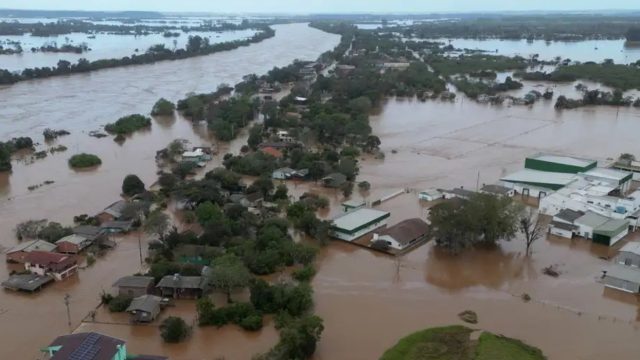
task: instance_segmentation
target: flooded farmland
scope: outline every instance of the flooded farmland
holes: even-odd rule
[[[313,359],[375,359],[402,336],[422,328],[460,322],[455,314],[467,309],[478,312],[480,328],[522,340],[543,350],[550,359],[631,359],[637,355],[640,332],[640,309],[637,297],[605,290],[596,280],[612,251],[587,241],[547,238],[535,243],[533,257],[524,257],[524,244],[520,239],[504,242],[497,248],[476,250],[453,258],[428,244],[398,259],[335,242],[321,250],[314,282],[316,313],[324,319],[325,329]],[[121,180],[128,173],[137,173],[147,185],[154,181],[156,168],[153,155],[175,138],[187,138],[195,146],[213,141],[207,131],[181,118],[153,123],[152,130],[134,135],[120,146],[109,138],[93,139],[86,133],[129,113],[146,113],[160,96],[175,101],[188,92],[210,91],[222,82],[235,83],[247,72],[263,73],[275,65],[286,65],[295,58],[312,59],[336,45],[339,38],[298,24],[278,26],[276,37],[245,48],[203,57],[22,83],[0,90],[3,114],[0,118],[0,132],[3,139],[18,136],[38,137],[46,126],[70,130],[72,134],[57,141],[70,149],[30,164],[15,163],[13,173],[0,176],[0,243],[4,248],[16,244],[12,230],[16,223],[31,218],[47,218],[68,224],[75,214],[96,212],[119,197]],[[373,192],[382,194],[408,188],[410,192],[382,204],[381,208],[392,212],[391,224],[408,217],[424,216],[424,204],[419,203],[415,192],[429,187],[449,188],[495,182],[503,174],[522,167],[524,156],[543,151],[593,158],[603,163],[623,152],[639,153],[640,112],[627,108],[598,107],[555,112],[552,101],[541,101],[532,106],[496,106],[479,104],[459,96],[455,102],[390,99],[371,120],[372,132],[381,138],[386,159],[361,161],[359,179],[371,182]],[[0,291],[0,335],[7,343],[0,351],[0,358],[26,354],[35,359],[39,347],[67,330],[63,295],[70,292],[73,329],[96,306],[100,292],[108,289],[117,277],[139,271],[137,236],[118,239],[120,246],[70,281],[56,284],[33,296]],[[234,327],[198,329],[186,343],[175,345],[162,344],[156,326],[130,326],[101,313],[108,321],[81,324],[77,331],[95,330],[127,340],[131,352],[157,352],[178,359],[250,359],[252,354],[265,351],[277,341],[277,334],[270,324],[257,334],[247,334]],[[70,154],[82,151],[98,154],[103,160],[102,166],[92,172],[73,172],[65,163]],[[332,200],[332,213],[336,213],[342,195],[301,183],[291,192],[322,191]],[[193,302],[186,302],[171,310],[192,321]],[[562,274],[557,279],[542,275],[541,268],[556,264]],[[556,95],[576,93],[572,84],[555,87]],[[227,148],[237,150],[246,139],[240,138],[230,144],[221,144],[223,154]],[[30,192],[27,186],[54,179],[55,183]],[[9,267],[1,267],[0,278],[6,278]],[[528,303],[520,299],[523,292],[532,296]],[[539,84],[525,83],[529,90]]]

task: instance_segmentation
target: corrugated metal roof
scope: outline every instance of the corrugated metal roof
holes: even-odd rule
[[[640,255],[640,242],[630,242],[626,244],[618,251],[623,252],[627,252],[635,254]]]
[[[589,210],[585,215],[575,220],[575,223],[591,227],[592,228],[596,228],[601,225],[607,222],[610,219],[604,216],[603,216]]]
[[[115,287],[133,287],[146,288],[154,282],[154,278],[146,276],[126,276],[117,280],[113,285]]]
[[[572,174],[542,171],[527,169],[523,169],[502,178],[501,181],[521,183],[528,183],[547,184],[565,186],[571,183],[577,179],[576,175]]]
[[[343,230],[350,231],[368,223],[383,219],[384,218],[389,216],[389,212],[367,208],[360,208],[353,211],[344,214],[337,217],[333,219],[333,226]]]
[[[611,219],[594,229],[594,233],[601,233],[607,235],[614,236],[618,234],[624,230],[628,225],[628,221],[621,219]]]
[[[6,251],[7,254],[20,251],[24,251],[27,252],[39,250],[43,251],[47,251],[49,252],[55,250],[56,245],[43,240],[33,240],[29,241],[25,241]]]
[[[614,180],[619,181],[632,174],[631,173],[624,171],[608,168],[596,168],[588,171],[584,173],[584,175]]]
[[[638,283],[640,284],[640,269],[634,268],[627,266],[615,264],[610,267],[606,269],[605,282],[607,277],[610,277],[620,279],[631,282]]]
[[[62,238],[57,241],[56,240],[56,244],[64,242],[67,242],[76,245],[80,245],[84,242],[88,240],[86,237],[74,234],[70,235]]]

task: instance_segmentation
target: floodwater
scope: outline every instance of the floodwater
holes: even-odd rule
[[[0,67],[12,71],[20,71],[26,68],[43,67],[56,67],[59,60],[66,60],[75,64],[79,59],[84,58],[90,61],[105,59],[120,58],[137,54],[143,54],[150,47],[161,43],[170,50],[184,48],[187,43],[189,36],[199,36],[209,39],[210,44],[247,39],[254,35],[257,31],[248,29],[247,30],[216,32],[195,32],[171,31],[180,33],[180,37],[164,37],[162,33],[136,36],[132,35],[96,34],[94,38],[90,38],[84,33],[74,33],[63,35],[47,37],[35,37],[28,35],[0,36],[0,43],[5,41],[20,42],[24,53],[8,55],[0,55]],[[79,54],[74,53],[30,52],[32,47],[38,48],[44,45],[56,45],[60,47],[67,44],[78,46],[84,43],[92,50]],[[10,48],[11,44],[4,46]]]
[[[547,42],[543,40],[536,40],[529,42],[525,40],[513,40],[491,39],[482,40],[474,39],[429,39],[453,45],[455,48],[483,50],[501,55],[512,56],[518,55],[527,58],[537,53],[540,60],[552,60],[557,57],[574,61],[584,62],[588,61],[601,62],[607,59],[611,59],[617,64],[629,64],[640,60],[640,46],[629,46],[624,39],[614,40],[591,40],[571,42],[561,41],[555,41]]]
[[[69,149],[28,165],[15,161],[12,174],[0,174],[0,248],[7,248],[17,244],[13,230],[16,224],[27,219],[46,218],[70,225],[73,216],[83,213],[93,214],[119,198],[121,182],[126,174],[135,173],[149,186],[155,181],[157,168],[154,161],[155,152],[176,138],[186,138],[194,145],[209,144],[212,138],[202,126],[193,126],[184,118],[154,120],[151,130],[133,134],[121,147],[110,138],[96,139],[88,136],[88,132],[130,113],[148,113],[157,99],[161,97],[176,101],[189,92],[210,92],[222,83],[236,84],[247,73],[264,74],[274,66],[284,66],[296,59],[315,60],[322,52],[333,49],[340,37],[310,28],[306,24],[276,25],[276,36],[263,42],[231,51],[177,61],[161,62],[149,65],[125,67],[89,73],[24,82],[11,86],[0,88],[0,139],[7,139],[17,136],[30,136],[42,143],[42,130],[48,127],[69,130],[73,134],[58,139],[55,144],[65,144]],[[3,340],[0,358],[36,358],[40,347],[49,343],[54,337],[67,331],[66,312],[62,297],[68,292],[71,296],[71,316],[74,329],[98,302],[100,291],[109,289],[118,277],[139,271],[137,237],[121,239],[119,247],[90,268],[81,272],[76,280],[55,284],[33,297],[0,290],[0,336]],[[77,172],[69,169],[66,162],[71,155],[80,152],[96,153],[104,162],[97,170]],[[255,346],[248,340],[232,354],[244,353],[232,358],[248,358],[253,354],[265,350],[265,346]],[[153,353],[157,346],[141,341],[130,346],[130,351]],[[27,186],[41,183],[48,179],[56,182],[29,192]],[[208,353],[212,350],[206,347],[212,338],[204,337],[200,353]],[[8,277],[9,266],[1,266],[0,279]],[[159,334],[154,331],[148,341],[158,342]],[[118,334],[125,338],[130,335],[128,328],[126,333]],[[275,341],[268,341],[266,349]],[[40,145],[39,150],[50,146]]]
[[[333,243],[321,250],[313,283],[316,313],[324,319],[325,328],[314,359],[376,359],[400,338],[417,329],[460,322],[456,314],[469,308],[480,315],[477,327],[520,339],[542,349],[550,359],[636,359],[640,337],[640,311],[638,297],[604,289],[596,280],[615,250],[580,240],[549,238],[535,242],[531,258],[523,257],[524,245],[521,238],[502,243],[495,249],[477,249],[453,258],[428,244],[398,259],[341,243]],[[85,133],[130,112],[146,113],[160,95],[175,101],[188,91],[209,91],[222,82],[234,83],[248,72],[263,73],[275,64],[284,65],[296,57],[311,59],[337,43],[337,37],[298,25],[281,26],[275,38],[247,48],[205,57],[18,84],[1,91],[0,104],[6,110],[0,124],[3,138],[22,135],[38,136],[44,127],[66,128],[74,133],[58,141],[70,147],[68,151],[28,165],[16,164],[14,173],[0,180],[0,242],[4,247],[16,244],[11,229],[21,220],[46,217],[68,223],[72,216],[83,212],[94,213],[117,197],[122,179],[127,173],[137,173],[148,185],[155,179],[154,153],[176,137],[188,138],[194,145],[211,141],[207,132],[179,118],[168,122],[154,122],[152,130],[135,134],[120,147],[107,138],[99,140],[88,137]],[[630,108],[597,107],[556,112],[551,101],[541,101],[532,106],[482,105],[460,96],[454,102],[390,99],[371,120],[373,132],[381,138],[386,160],[362,159],[359,179],[372,183],[371,198],[409,188],[409,192],[380,205],[392,213],[390,225],[408,217],[424,216],[427,204],[418,203],[416,191],[432,187],[471,187],[493,182],[508,172],[522,168],[525,156],[542,151],[593,158],[603,164],[623,152],[640,153],[636,135],[640,130],[640,111]],[[97,304],[98,294],[118,277],[139,270],[136,235],[119,240],[120,246],[74,280],[49,287],[35,297],[0,292],[0,335],[7,343],[0,351],[0,359],[17,353],[37,355],[36,349],[67,329],[62,295],[71,292],[73,327]],[[95,330],[128,340],[130,352],[167,354],[177,359],[246,359],[271,347],[278,339],[270,321],[260,333],[247,334],[234,327],[197,329],[185,344],[163,345],[154,326],[133,327],[120,324],[125,319],[98,311],[98,322],[83,322],[77,331]],[[74,173],[65,166],[66,158],[78,151],[97,152],[104,164],[93,172]],[[291,194],[312,190],[329,196],[333,207],[322,216],[336,215],[342,196],[338,191],[321,189],[310,183],[291,184]],[[575,95],[574,84],[558,85],[525,82],[527,89],[554,86],[555,94]],[[193,322],[193,302],[183,302],[170,311]],[[542,274],[541,269],[554,264],[562,274],[556,279]],[[52,179],[57,183],[29,192],[26,186]],[[236,151],[245,139],[241,138],[221,149]],[[34,313],[50,319],[45,327]],[[533,299],[525,303],[520,297],[525,292]],[[176,71],[176,64],[187,65],[184,71]]]

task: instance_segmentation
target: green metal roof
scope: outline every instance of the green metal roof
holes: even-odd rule
[[[614,237],[616,236],[628,228],[628,221],[620,219],[612,219],[594,229],[594,234],[597,234],[610,237]]]

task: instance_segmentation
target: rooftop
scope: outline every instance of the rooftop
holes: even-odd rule
[[[33,264],[38,264],[46,266],[52,264],[59,264],[64,262],[73,260],[73,256],[58,253],[42,251],[32,251],[26,256],[25,262]]]
[[[21,251],[28,252],[40,250],[43,251],[52,251],[56,249],[56,245],[43,240],[32,240],[30,241],[25,241],[9,249],[4,253],[8,253],[7,254]]]
[[[616,233],[621,229],[623,229],[629,225],[628,220],[620,219],[608,219],[607,221],[596,228],[595,227],[594,232],[607,233]]]
[[[67,242],[72,244],[79,245],[88,240],[86,237],[74,234],[70,235],[62,238],[57,241],[56,240],[56,244],[64,242]]]
[[[120,217],[123,210],[126,206],[127,202],[123,200],[120,200],[113,203],[104,209],[103,212],[111,215],[115,217]]]
[[[607,179],[618,181],[624,180],[626,178],[631,176],[631,173],[625,171],[608,168],[595,168],[582,174],[586,176],[590,176]]]
[[[31,292],[36,290],[49,282],[53,281],[53,278],[49,276],[42,276],[34,274],[16,274],[10,276],[9,279],[1,283],[2,286],[9,289],[16,290],[30,291]]]
[[[636,269],[631,267],[618,264],[615,264],[606,269],[606,277],[610,277],[620,279],[631,282],[636,283],[640,283],[640,269]]]
[[[569,222],[572,223],[577,219],[585,215],[585,213],[581,211],[576,211],[569,209],[563,209],[554,216],[557,217],[561,219]]]
[[[500,185],[494,184],[490,184],[488,185],[484,185],[481,189],[482,191],[494,194],[504,195],[508,194],[511,190],[510,188]]]
[[[154,278],[147,276],[126,276],[117,280],[113,285],[115,287],[130,287],[145,288],[154,283]]]
[[[640,243],[638,242],[630,242],[626,244],[618,251],[623,252],[628,252],[633,253],[637,255],[640,255]]]
[[[523,169],[521,170],[506,176],[501,179],[502,181],[520,183],[528,183],[543,184],[565,186],[571,183],[577,179],[574,174],[541,171],[529,169]]]
[[[539,154],[534,156],[529,157],[530,159],[534,159],[542,161],[563,164],[574,166],[582,167],[586,167],[591,165],[597,161],[593,160],[585,159],[568,156],[548,154]]]
[[[379,220],[381,220],[390,216],[389,212],[367,208],[360,208],[341,215],[333,219],[333,226],[342,230],[351,231],[363,225]]]
[[[99,236],[103,231],[100,227],[96,226],[85,225],[81,225],[74,228],[73,231],[74,234],[81,235],[89,238]]]
[[[49,348],[58,347],[62,347],[54,353],[50,360],[68,360],[72,359],[87,360],[112,360],[114,356],[118,351],[118,347],[126,343],[119,339],[91,332],[92,333],[81,333],[61,336],[55,339],[49,346]]]
[[[604,216],[603,216],[591,211],[587,211],[586,214],[575,220],[576,223],[578,223],[594,228],[596,228],[607,222],[610,219]]]
[[[126,312],[135,311],[140,311],[152,313],[158,309],[162,300],[162,298],[158,296],[150,295],[143,295],[138,297],[134,298],[129,306],[126,310]]]
[[[346,207],[355,208],[362,207],[366,205],[365,201],[361,200],[352,199],[341,203],[342,206]]]
[[[572,224],[563,223],[563,222],[552,221],[550,224],[552,227],[558,228],[564,230],[571,231],[577,229],[577,226]]]
[[[426,222],[418,218],[411,218],[403,221],[376,233],[381,236],[387,235],[391,237],[401,244],[404,245],[417,238],[426,234],[429,226]]]
[[[177,288],[188,289],[202,289],[206,287],[204,283],[204,278],[200,276],[190,276],[172,275],[164,276],[156,286],[157,287]]]

